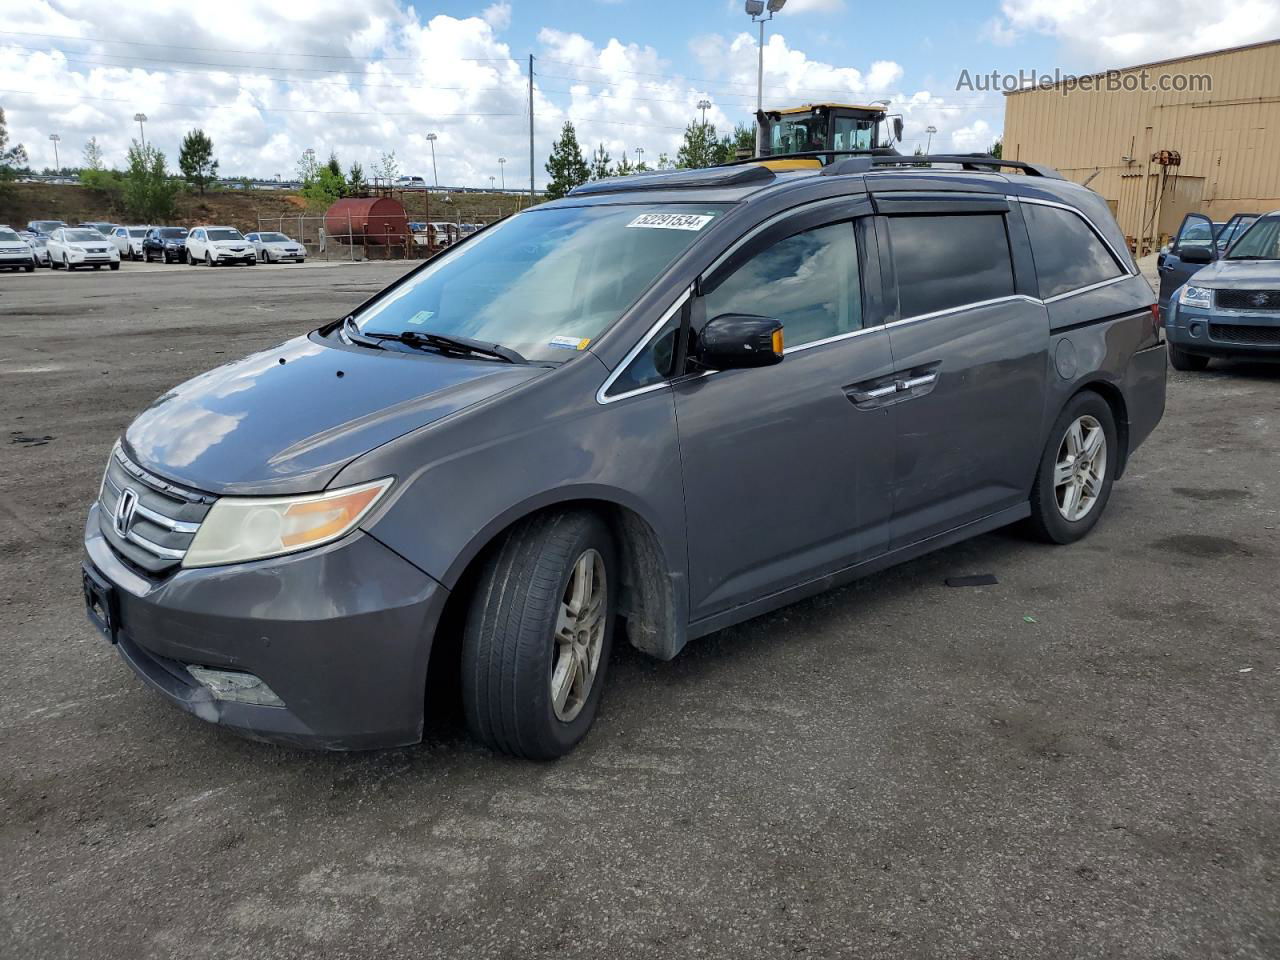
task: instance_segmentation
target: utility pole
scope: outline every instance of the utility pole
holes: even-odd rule
[[[641,157],[644,152],[643,147],[636,147],[635,151],[637,158],[636,164],[637,168],[642,164]]]
[[[706,113],[706,110],[712,106],[712,102],[706,99],[700,99],[697,104],[697,108],[701,110],[701,124],[705,129],[706,123],[705,117]]]
[[[438,135],[433,132],[427,134],[426,138],[430,146],[431,152],[434,186],[439,189],[438,174],[436,164],[436,160],[434,152],[434,144]]]
[[[141,144],[145,151],[146,146],[144,124],[144,122],[148,119],[145,113],[139,112],[134,114],[134,120],[139,123]]]
[[[529,187],[530,205],[535,203],[535,170],[534,147],[534,57],[531,53],[529,58],[529,161],[530,183]]]
[[[505,157],[499,157],[498,161],[500,165],[500,171],[502,190],[505,191],[505,164],[507,161]]]
[[[59,134],[54,133],[49,135],[49,139],[53,144],[55,152],[55,175],[59,174],[61,169],[58,154],[58,144],[61,138]]]
[[[937,133],[937,128],[933,125],[926,126],[926,132],[928,136],[926,150],[926,155],[930,154],[931,144],[931,139],[933,134]]]
[[[780,12],[787,0],[746,0],[745,7],[746,12],[751,19],[759,24],[758,65],[756,138],[756,156],[761,156],[763,148],[763,132],[757,115],[763,110],[763,63],[765,23],[773,18],[774,14]]]

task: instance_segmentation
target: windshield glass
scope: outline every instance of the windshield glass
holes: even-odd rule
[[[238,230],[230,229],[210,229],[208,232],[208,239],[212,241],[225,241],[242,240],[244,239]]]
[[[65,223],[61,221],[33,221],[31,225],[36,229],[47,232],[63,227]]]
[[[1259,218],[1233,243],[1224,259],[1280,259],[1280,215]]]
[[[21,241],[22,239],[16,232],[10,229],[0,228],[0,241],[14,242],[15,241]]]
[[[366,333],[437,333],[501,344],[532,360],[563,360],[604,331],[725,208],[717,204],[646,204],[642,205],[604,205],[527,211],[484,230],[451,253],[440,255],[423,270],[355,316],[357,328]]]
[[[826,132],[826,116],[811,113],[788,115],[771,127],[771,142],[772,152],[776,154],[806,152],[827,149],[825,142]]]
[[[145,236],[148,230],[145,226],[138,228],[129,228],[128,233],[130,237],[136,237],[140,238]]]
[[[69,229],[64,231],[64,239],[71,242],[85,242],[100,241],[104,239],[96,230],[84,229]]]
[[[289,242],[289,238],[281,233],[263,233],[258,235],[262,242]]]
[[[158,231],[158,236],[167,239],[182,238],[187,235],[187,230],[183,228],[164,228]]]

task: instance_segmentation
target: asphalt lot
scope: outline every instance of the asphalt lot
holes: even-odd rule
[[[0,583],[5,645],[0,708],[0,957],[261,957],[582,957],[1277,958],[1280,948],[1280,368],[1213,365],[1207,374],[1172,374],[1165,422],[1134,458],[1095,534],[1071,548],[1043,547],[1002,531],[693,643],[675,662],[659,664],[621,646],[596,728],[576,754],[551,766],[498,758],[469,742],[449,716],[434,719],[423,746],[373,754],[329,756],[252,744],[172,709],[144,688],[84,621],[79,583],[80,531],[112,442],[137,412],[174,382],[337,317],[406,268],[402,263],[202,269],[126,266],[120,271],[0,275]],[[944,577],[992,572],[996,587],[948,589]]]

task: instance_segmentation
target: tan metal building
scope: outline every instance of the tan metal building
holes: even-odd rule
[[[1005,158],[1046,163],[1070,179],[1088,185],[1106,199],[1133,249],[1141,255],[1165,242],[1187,212],[1201,212],[1224,222],[1235,212],[1268,212],[1280,208],[1280,39],[1091,75],[1074,88],[1067,83],[1006,93],[1003,144]]]

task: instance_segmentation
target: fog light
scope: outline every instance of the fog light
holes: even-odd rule
[[[214,669],[191,665],[186,668],[196,680],[208,689],[216,699],[265,706],[283,707],[284,703],[261,679],[249,673]]]
[[[1192,323],[1189,328],[1191,336],[1198,337],[1202,334],[1202,325],[1198,323]]]

